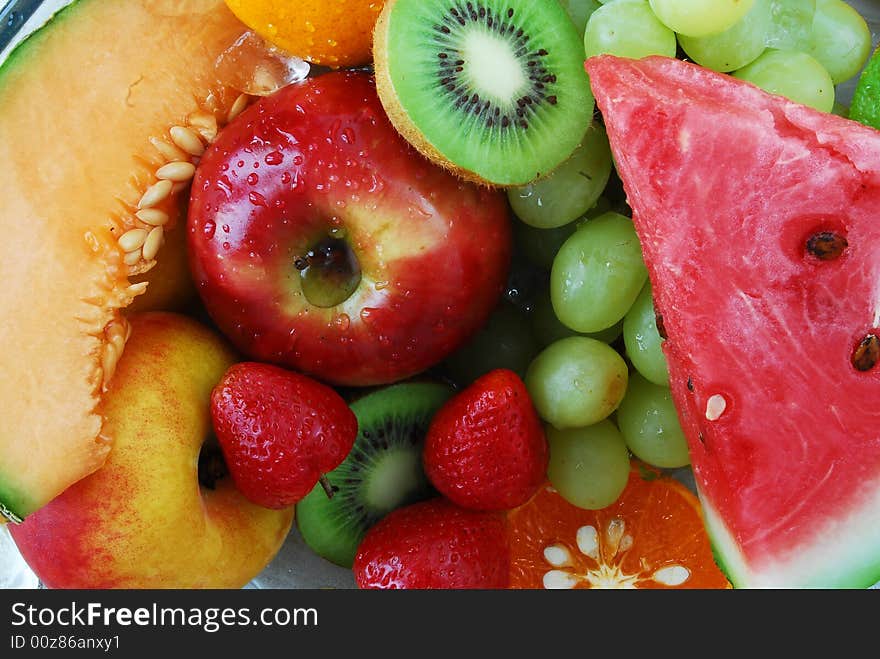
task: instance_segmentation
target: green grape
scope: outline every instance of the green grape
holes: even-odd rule
[[[532,263],[549,271],[556,255],[564,242],[574,233],[578,226],[578,220],[559,227],[547,229],[535,228],[521,221],[514,221],[513,226],[514,240],[519,251]]]
[[[826,68],[834,84],[840,84],[857,75],[870,56],[872,47],[872,38],[870,30],[864,18],[853,8],[842,0],[818,0],[813,22],[809,53]]]
[[[765,48],[765,43],[771,27],[770,0],[756,0],[754,6],[743,18],[728,29],[718,34],[701,37],[691,37],[679,34],[678,41],[682,48],[690,58],[700,65],[722,72],[729,72],[743,67],[761,55]]]
[[[770,48],[786,50],[793,50],[808,51],[810,43],[813,21],[816,8],[816,0],[771,0],[771,25],[765,45]]]
[[[602,4],[597,0],[560,0],[560,2],[566,10],[571,18],[580,35],[583,35],[588,21],[593,12],[597,10]]]
[[[528,185],[508,190],[508,197],[513,211],[525,223],[535,227],[547,229],[563,226],[575,220],[594,206],[601,195],[609,179],[612,163],[610,147],[604,126],[594,121],[586,134],[582,143],[566,161],[546,177]]]
[[[835,101],[835,89],[831,77],[822,65],[813,57],[803,52],[767,49],[757,60],[732,74],[737,78],[748,81],[771,93],[783,96],[797,103],[809,106],[824,112],[831,112]]]
[[[846,105],[837,101],[836,100],[832,109],[832,114],[834,114],[844,118],[848,118],[849,114],[849,107]]]
[[[625,440],[628,447],[633,454],[648,464],[662,468],[677,468],[685,466],[690,462],[687,444],[669,388],[651,383],[636,373],[631,376],[625,397],[616,412],[617,425]]]
[[[647,282],[623,322],[623,334],[627,355],[638,372],[653,383],[660,385],[668,385],[669,377],[666,359],[661,347],[663,340],[658,332],[650,282]]]
[[[719,33],[727,30],[743,18],[753,6],[755,0],[650,0],[650,5],[659,20],[676,33],[694,37],[701,37]]]
[[[608,417],[620,403],[626,391],[628,372],[626,364],[619,354],[607,344],[587,337],[576,336],[562,339],[552,344],[539,353],[529,366],[524,381],[540,417],[557,428],[563,429],[590,425]]]
[[[639,242],[631,220],[617,213],[609,212],[581,225],[565,242],[554,260],[551,272],[551,295],[553,307],[560,321],[570,328],[581,333],[597,332],[613,326],[627,313],[647,279],[647,271],[643,262]]]
[[[549,290],[548,288],[544,293],[537,295],[531,315],[533,333],[540,346],[545,347],[561,339],[580,334],[567,327],[559,321],[552,306]],[[611,327],[596,333],[582,335],[610,344],[620,336],[623,330],[623,320]]]
[[[652,12],[647,0],[616,0],[611,3],[605,4],[593,13],[586,27],[584,38],[585,54],[587,58],[604,53],[636,59],[650,55],[663,55],[674,57],[676,53],[676,41],[674,32],[662,24]]]
[[[445,372],[456,382],[461,385],[466,385],[485,373],[498,368],[510,369],[523,377],[531,361],[539,351],[539,346],[533,335],[527,315],[509,302],[502,302],[493,313],[483,328],[466,344],[450,356],[443,364]]]
[[[628,451],[622,435],[610,421],[602,421],[588,427],[565,430],[547,427],[547,437],[550,449],[550,457],[548,467],[548,477],[552,485],[566,501],[581,508],[595,510],[609,506],[617,500],[626,487],[631,469]]]

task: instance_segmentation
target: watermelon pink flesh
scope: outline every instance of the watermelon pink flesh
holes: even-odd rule
[[[656,304],[669,337],[665,344],[673,394],[689,443],[696,480],[716,553],[732,582],[738,587],[864,587],[880,579],[880,365],[867,372],[856,371],[851,360],[857,343],[880,325],[880,132],[772,96],[747,83],[674,59],[654,57],[638,61],[602,56],[588,60],[586,66],[608,133],[649,269]],[[822,229],[839,233],[849,244],[838,260],[821,261],[805,251],[806,240]],[[718,394],[727,404],[718,420],[707,419],[707,403]]]

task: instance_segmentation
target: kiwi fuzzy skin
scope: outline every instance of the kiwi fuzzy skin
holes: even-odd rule
[[[514,187],[532,182],[531,180],[508,184],[503,186],[484,179],[474,172],[463,168],[449,160],[432,145],[412,121],[401,103],[391,79],[388,57],[388,41],[390,17],[397,0],[387,0],[374,28],[373,51],[376,85],[379,98],[394,128],[420,153],[435,164],[464,180],[489,188]]]

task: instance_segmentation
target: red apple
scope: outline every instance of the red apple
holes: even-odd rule
[[[502,292],[510,261],[511,244],[509,209],[504,194],[463,182],[420,157],[396,132],[383,111],[371,76],[360,72],[334,72],[288,87],[256,103],[228,127],[203,157],[194,180],[189,215],[190,264],[207,311],[232,342],[251,359],[279,364],[338,385],[363,386],[397,381],[423,371],[451,354],[483,325]]]

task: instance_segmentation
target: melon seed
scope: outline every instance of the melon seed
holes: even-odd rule
[[[815,234],[807,240],[806,247],[807,252],[821,261],[831,261],[839,258],[848,246],[847,240],[842,236],[836,233],[829,231],[823,231]]]
[[[136,250],[126,253],[123,259],[124,265],[132,266],[136,265],[140,261],[142,257],[142,252],[141,248],[136,249]]]
[[[871,370],[880,358],[880,340],[875,334],[868,334],[859,344],[854,351],[852,357],[852,363],[855,369],[862,372]]]
[[[231,123],[248,105],[248,96],[245,94],[240,94],[236,99],[230,109],[227,116],[227,123]]]
[[[171,138],[175,145],[189,154],[197,157],[203,154],[205,147],[199,136],[196,132],[189,128],[181,126],[173,126],[169,131]]]
[[[166,180],[174,182],[182,182],[187,181],[192,178],[195,172],[195,167],[192,162],[184,161],[171,162],[159,168],[156,172],[156,177],[162,180]]]
[[[157,226],[150,231],[142,247],[142,254],[144,259],[149,261],[154,259],[163,243],[164,239],[164,230],[162,226]]]
[[[168,180],[160,180],[146,190],[137,205],[138,209],[143,209],[150,208],[162,202],[171,194],[173,183]]]
[[[137,218],[146,224],[153,226],[164,226],[169,220],[169,216],[166,212],[153,208],[148,208],[139,211],[135,214]]]
[[[145,229],[133,229],[124,233],[118,240],[120,248],[125,252],[131,252],[141,247],[144,243],[147,237],[148,233]]]

